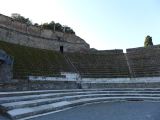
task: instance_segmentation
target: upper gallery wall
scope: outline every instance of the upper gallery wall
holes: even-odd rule
[[[66,33],[60,32],[54,32],[50,30],[43,29],[39,27],[34,26],[25,24],[17,21],[7,16],[0,14],[0,40],[12,43],[26,46],[43,49],[51,50],[60,51],[60,49],[67,52],[84,51],[88,51],[90,47],[89,46],[84,40],[77,36],[73,34]]]

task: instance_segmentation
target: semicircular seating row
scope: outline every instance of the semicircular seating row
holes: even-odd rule
[[[123,53],[123,50],[117,50],[97,52],[81,53],[68,53],[62,54],[58,52],[27,47],[0,41],[0,49],[3,49],[8,54],[14,57],[13,72],[13,77],[16,78],[25,78],[29,76],[29,75],[34,76],[60,76],[62,71],[63,72],[79,72],[82,78],[118,78],[139,77],[147,77],[160,76],[160,52],[159,47],[137,48],[131,49],[127,49],[127,54]],[[68,60],[65,59],[68,58]],[[76,67],[77,71],[75,69]]]
[[[125,101],[141,101],[145,100],[156,101],[160,101],[160,89],[158,88],[142,88],[144,89],[138,88],[115,88],[111,88],[109,89],[82,89],[62,90],[53,90],[35,91],[15,92],[0,92],[0,110],[10,118],[14,120],[23,119],[27,119],[35,117],[38,115],[40,115],[51,112],[55,111],[62,110],[76,106],[91,103],[100,102],[104,102]]]

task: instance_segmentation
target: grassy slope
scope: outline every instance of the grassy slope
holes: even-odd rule
[[[14,78],[23,78],[29,75],[42,76],[52,76],[60,74],[61,71],[70,71],[69,65],[66,62],[63,55],[58,52],[51,51],[47,50],[43,50],[29,47],[22,46],[14,44],[4,42],[0,41],[0,49],[2,49],[8,53],[10,55],[14,57],[14,61],[13,70]]]

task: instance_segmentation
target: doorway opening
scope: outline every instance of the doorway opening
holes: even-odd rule
[[[63,46],[60,46],[60,52],[63,53],[64,51],[63,50]]]

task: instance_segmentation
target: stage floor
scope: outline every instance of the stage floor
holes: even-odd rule
[[[115,102],[101,103],[93,104],[82,106],[74,107],[74,108],[59,112],[46,115],[35,118],[29,119],[30,120],[160,120],[160,102],[139,101],[129,101],[127,102]]]

